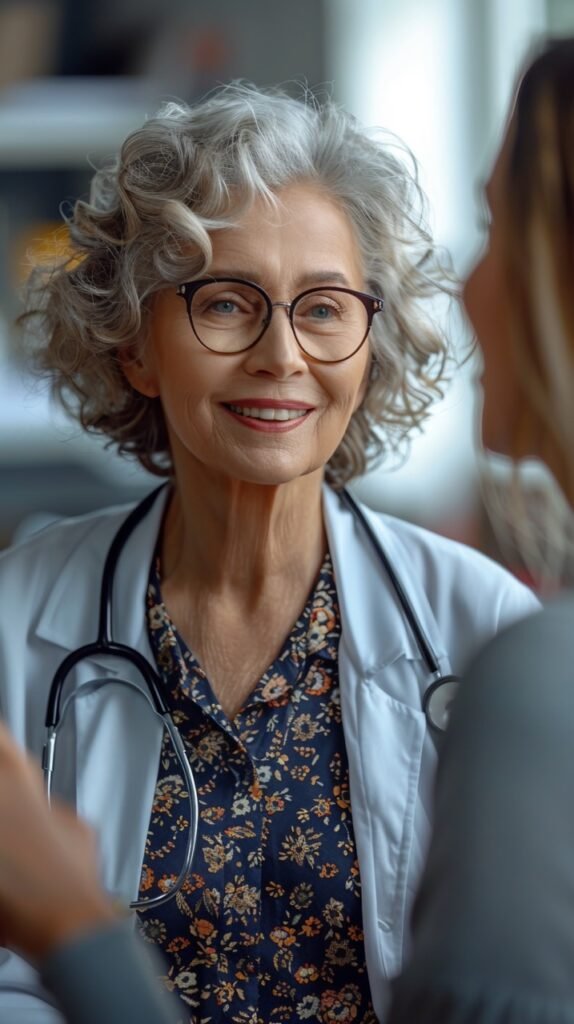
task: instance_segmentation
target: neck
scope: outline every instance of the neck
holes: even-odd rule
[[[271,587],[289,587],[291,580],[308,588],[317,574],[326,550],[321,504],[322,472],[314,473],[282,485],[262,485],[233,480],[213,479],[204,469],[192,480],[178,481],[165,521],[162,554],[162,575],[172,588],[223,594],[240,594],[247,607],[254,607]]]

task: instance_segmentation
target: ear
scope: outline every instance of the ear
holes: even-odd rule
[[[150,358],[149,348],[142,353],[135,344],[127,348],[119,349],[118,358],[124,375],[133,388],[141,394],[150,398],[155,398],[159,396],[159,388],[154,367]]]

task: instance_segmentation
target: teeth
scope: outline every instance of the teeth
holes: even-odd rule
[[[293,420],[299,418],[308,411],[304,409],[262,408],[239,406],[230,404],[229,408],[238,414],[258,419],[273,421],[284,421]]]

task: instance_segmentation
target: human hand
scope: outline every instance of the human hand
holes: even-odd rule
[[[40,959],[75,935],[116,918],[115,910],[100,886],[95,837],[90,828],[78,819],[70,809],[56,802],[49,806],[45,795],[41,771],[17,745],[0,721],[0,921],[0,943],[32,959]]]

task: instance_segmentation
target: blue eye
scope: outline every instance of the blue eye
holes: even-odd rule
[[[216,301],[212,303],[211,308],[216,312],[224,314],[229,314],[235,312],[237,309],[237,305],[230,300],[221,299],[223,300]]]

